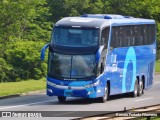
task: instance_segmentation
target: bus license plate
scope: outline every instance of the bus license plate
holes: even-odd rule
[[[72,94],[72,92],[67,92],[69,91],[65,92],[66,97],[67,96],[71,96]]]

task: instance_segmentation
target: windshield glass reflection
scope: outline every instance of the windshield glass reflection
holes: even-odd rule
[[[91,29],[73,28],[59,27],[55,27],[52,34],[51,44],[62,46],[77,47],[88,47],[97,46],[98,44],[98,29]]]
[[[49,55],[49,62],[48,71],[48,75],[52,77],[65,78],[71,78],[69,79],[75,78],[73,79],[95,77],[96,73],[96,66],[95,59],[95,55],[67,55],[61,54],[50,52]]]

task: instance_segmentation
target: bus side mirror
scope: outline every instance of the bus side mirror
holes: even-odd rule
[[[49,44],[46,44],[41,50],[41,56],[40,57],[41,61],[44,61],[45,56],[45,52],[46,50],[49,46]]]

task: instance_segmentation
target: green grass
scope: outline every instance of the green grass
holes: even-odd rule
[[[158,60],[157,62],[156,60],[155,72],[160,72],[160,60]]]
[[[43,79],[44,80],[40,79],[42,80],[30,80],[18,82],[12,82],[4,83],[0,83],[0,96],[5,96],[9,95],[20,94],[25,93],[31,91],[41,90],[45,89],[46,85],[46,81]]]

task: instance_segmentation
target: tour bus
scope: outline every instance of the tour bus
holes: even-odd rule
[[[144,93],[144,89],[147,89],[151,87],[153,83],[154,71],[156,56],[156,28],[155,21],[151,19],[147,19],[137,18],[127,16],[107,14],[85,14],[78,17],[66,17],[60,20],[54,25],[51,37],[50,43],[45,45],[42,49],[41,54],[41,60],[44,60],[45,54],[46,49],[49,48],[48,59],[47,86],[47,96],[57,96],[60,103],[61,102],[65,102],[66,97],[98,98],[101,102],[105,102],[112,95],[128,93],[134,97],[140,96]]]

